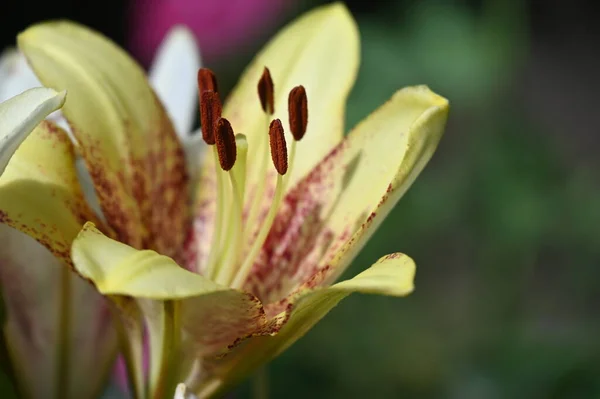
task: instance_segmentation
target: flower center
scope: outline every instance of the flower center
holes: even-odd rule
[[[217,87],[217,81],[213,72],[205,68],[199,69],[198,78],[202,131],[203,139],[212,149],[215,165],[221,166],[216,168],[217,198],[217,207],[211,247],[204,273],[216,282],[236,288],[241,288],[246,279],[263,245],[281,204],[294,160],[297,141],[301,140],[306,131],[308,119],[306,91],[303,86],[298,86],[290,91],[288,99],[288,111],[290,131],[293,136],[289,156],[282,123],[279,119],[273,119],[274,109],[274,85],[269,71],[266,66],[257,86],[258,95],[265,118],[265,134],[269,134],[269,140],[260,140],[259,148],[251,149],[258,152],[258,171],[260,178],[254,190],[253,200],[244,217],[244,208],[246,191],[246,161],[248,149],[248,142],[243,134],[235,134],[233,128],[228,120],[221,117],[222,107]],[[277,174],[276,187],[271,205],[258,230],[254,228],[260,220],[261,203],[265,193],[268,172],[269,154]],[[252,239],[249,250],[244,251],[244,244]]]

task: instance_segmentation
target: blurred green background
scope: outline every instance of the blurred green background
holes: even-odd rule
[[[592,33],[573,57],[568,39],[586,39],[585,31],[569,35],[568,26],[553,26],[567,33],[543,32],[544,10],[524,1],[497,0],[474,3],[424,0],[391,2],[371,7],[364,4],[354,9],[362,35],[362,66],[348,105],[348,126],[352,126],[389,97],[400,86],[425,83],[451,100],[450,125],[431,163],[346,273],[348,278],[369,265],[382,254],[399,250],[412,256],[417,262],[416,291],[406,299],[362,296],[349,297],[302,340],[270,365],[272,397],[485,398],[600,398],[600,327],[598,314],[600,270],[600,183],[594,145],[600,137],[600,129],[584,110],[594,113],[592,87],[598,87],[598,74],[577,74],[581,64],[598,63],[598,55],[585,52],[598,47]],[[555,12],[569,14],[568,9],[579,5],[562,2]],[[540,7],[558,7],[549,2]]]
[[[402,86],[425,83],[452,101],[448,131],[431,163],[346,273],[349,278],[388,252],[401,251],[413,256],[418,266],[415,292],[405,299],[359,296],[349,297],[300,341],[268,366],[271,397],[472,398],[600,398],[600,325],[598,316],[600,269],[600,183],[596,153],[600,139],[596,92],[600,85],[598,44],[599,33],[591,13],[592,2],[494,0],[478,1],[390,1],[373,4],[359,0],[346,2],[357,19],[362,38],[362,66],[348,105],[348,127],[355,124]],[[116,17],[110,22],[89,13],[66,1],[63,9],[47,9],[50,16],[78,9],[72,17],[101,30],[123,44],[127,33],[125,4],[110,0],[103,6]],[[242,50],[209,62],[229,89],[251,56],[275,30],[276,25]],[[320,1],[296,2],[278,22],[279,26]],[[252,388],[248,381],[233,397],[248,397]],[[42,9],[34,20],[46,18]],[[20,22],[19,30],[32,21]]]

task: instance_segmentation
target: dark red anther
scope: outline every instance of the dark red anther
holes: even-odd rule
[[[307,98],[305,88],[300,85],[292,89],[289,94],[288,101],[288,108],[290,129],[293,136],[296,141],[300,141],[306,132],[308,119]]]
[[[269,130],[269,135],[271,155],[273,163],[277,171],[281,175],[285,175],[288,168],[288,163],[287,148],[283,129],[281,121],[279,119],[275,119],[270,123]]]
[[[218,92],[217,80],[215,74],[210,69],[206,68],[202,68],[198,70],[197,78],[198,82],[199,94],[201,96],[203,92],[209,91]]]
[[[222,108],[218,92],[206,91],[200,94],[201,123],[202,127],[202,135],[205,142],[210,145],[215,144],[215,131],[217,122],[221,116]]]
[[[223,170],[228,171],[234,166],[237,155],[237,149],[234,132],[229,121],[224,118],[218,119],[215,135],[218,156],[221,167]]]
[[[260,79],[258,83],[258,93],[261,104],[263,111],[271,115],[274,113],[274,86],[269,69],[265,67]]]

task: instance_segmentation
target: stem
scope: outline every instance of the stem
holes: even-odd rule
[[[267,365],[259,368],[254,378],[252,383],[253,391],[253,399],[267,399],[269,396],[269,389],[268,376]]]
[[[179,302],[170,300],[164,302],[163,329],[163,340],[162,351],[160,360],[161,364],[160,372],[155,391],[153,393],[153,399],[172,398],[177,384],[178,367],[176,361],[180,345],[180,338],[179,329],[181,318]]]
[[[110,308],[115,323],[121,352],[124,356],[128,382],[128,385],[132,393],[133,399],[141,399],[145,396],[144,391],[143,370],[136,368],[138,364],[142,364],[143,351],[141,345],[143,338],[142,325],[138,322],[131,323],[132,320],[125,319],[125,316],[121,318],[115,305],[111,304]],[[136,341],[139,345],[135,346],[134,341],[129,337],[134,334],[138,336]],[[138,363],[133,359],[138,358]]]
[[[57,352],[58,352],[57,361],[56,398],[61,399],[68,397],[69,363],[69,350],[71,319],[71,290],[72,292],[70,269],[64,265],[61,265],[61,281],[59,317],[59,334]]]

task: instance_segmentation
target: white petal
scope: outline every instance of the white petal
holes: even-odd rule
[[[198,180],[200,168],[207,146],[203,140],[201,131],[198,129],[193,133],[185,137],[182,137],[182,143],[185,153],[187,168],[192,184],[196,184]],[[195,189],[191,191],[195,194]]]
[[[100,203],[90,174],[85,164],[85,162],[82,157],[77,157],[75,164],[78,179],[83,192],[85,198],[88,204],[96,214],[102,221],[107,221],[101,209]]]
[[[0,176],[3,172],[10,159],[19,146],[37,125],[46,118],[49,114],[58,109],[65,103],[66,91],[60,92],[47,88],[34,88],[27,91],[0,104]]]
[[[24,55],[15,49],[10,48],[5,50],[0,56],[0,102],[5,101],[31,88],[43,86],[37,78],[32,70],[29,66]],[[73,140],[71,132],[69,127],[61,112],[57,111],[47,117],[55,122],[66,131]]]
[[[188,391],[186,386],[182,383],[179,383],[177,387],[175,393],[174,399],[198,399],[197,396]]]
[[[5,101],[31,88],[42,86],[42,85],[27,64],[24,56],[14,49],[6,49],[0,57],[0,102]]]
[[[171,118],[177,133],[182,138],[188,135],[192,128],[197,110],[197,72],[201,64],[200,54],[193,33],[183,26],[177,26],[169,31],[158,50],[149,73],[149,79]]]

